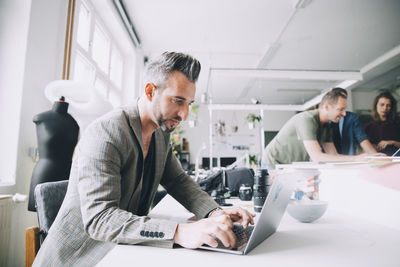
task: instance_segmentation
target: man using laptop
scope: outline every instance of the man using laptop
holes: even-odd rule
[[[194,100],[196,88],[195,83],[200,73],[200,62],[188,55],[168,51],[147,64],[143,94],[132,106],[114,110],[89,125],[78,144],[73,161],[68,188],[64,201],[54,222],[34,261],[34,266],[94,266],[117,244],[139,244],[171,248],[175,242],[183,247],[196,248],[204,244],[214,247],[218,245],[216,237],[226,246],[235,246],[236,238],[232,231],[234,221],[241,222],[246,228],[253,220],[254,215],[241,208],[219,209],[218,204],[194,182],[192,178],[186,175],[172,151],[169,139],[169,133],[188,117],[189,106]],[[159,184],[163,185],[169,194],[177,200],[200,220],[189,224],[179,224],[173,221],[151,218],[147,216]]]
[[[342,161],[362,159],[366,156],[366,153],[354,156],[338,154],[332,141],[332,136],[329,122],[338,123],[340,119],[346,115],[347,101],[347,95],[340,90],[333,89],[324,95],[318,109],[309,111],[305,111],[295,115],[286,123],[272,141],[268,144],[263,153],[263,161],[269,169],[274,169],[276,164],[288,164],[299,161],[309,161],[310,159],[315,162],[328,161]],[[371,154],[374,155],[381,155],[379,154]]]

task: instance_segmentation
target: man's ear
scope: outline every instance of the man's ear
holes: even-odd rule
[[[323,105],[324,110],[328,111],[329,109],[330,104],[327,102],[326,101]]]
[[[145,94],[147,99],[151,102],[153,97],[155,93],[156,88],[154,84],[152,83],[147,83],[145,86]]]

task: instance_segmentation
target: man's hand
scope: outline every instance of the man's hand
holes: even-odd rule
[[[386,154],[378,152],[376,153],[362,153],[355,156],[354,155],[354,160],[365,160],[369,158],[367,157],[375,156],[373,157],[382,156],[386,156]]]
[[[213,215],[212,217],[198,221],[193,223],[183,224],[178,224],[178,226],[174,238],[175,243],[187,248],[197,248],[204,244],[206,244],[212,247],[217,247],[218,243],[215,238],[219,239],[226,247],[236,247],[236,237],[232,231],[233,225],[232,221],[228,215],[223,214],[221,215]]]
[[[230,208],[226,208],[222,210],[218,210],[211,213],[210,217],[225,215],[229,216],[232,221],[234,222],[238,222],[242,224],[244,228],[247,228],[249,224],[254,224],[254,220],[253,219],[256,215],[242,208],[238,207],[232,207]]]

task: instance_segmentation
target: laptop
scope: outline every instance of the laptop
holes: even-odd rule
[[[399,156],[400,158],[400,148],[390,156],[369,156],[366,158],[373,159],[392,159],[396,160],[396,161],[400,159]]]
[[[282,174],[277,176],[274,180],[262,209],[258,217],[257,223],[253,226],[249,225],[248,229],[243,229],[242,225],[235,224],[233,231],[239,230],[243,230],[242,244],[237,244],[236,248],[224,247],[218,239],[219,246],[215,248],[205,245],[201,246],[200,249],[202,249],[241,255],[246,254],[256,247],[274,233],[275,233],[280,223],[295,187],[297,180],[293,175]],[[239,238],[238,236],[238,242],[240,242]]]
[[[400,148],[395,152],[394,152],[392,156],[390,157],[400,157]]]

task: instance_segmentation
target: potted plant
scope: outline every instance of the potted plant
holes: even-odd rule
[[[192,104],[190,108],[190,114],[188,122],[189,127],[193,128],[197,125],[198,113],[199,105],[197,104]]]
[[[257,157],[256,155],[249,155],[250,166],[257,166],[258,162]]]
[[[180,125],[178,125],[170,134],[170,140],[173,151],[173,152],[176,156],[181,150],[181,140],[182,134],[186,131],[184,131],[182,126]]]
[[[260,122],[261,120],[261,116],[259,115],[257,115],[253,113],[249,113],[246,117],[246,121],[248,122],[249,129],[253,129],[255,128],[255,124],[256,122]]]
[[[251,154],[250,154],[245,158],[243,160],[243,164],[244,164],[249,167],[254,169],[254,172],[257,167],[258,165],[258,160],[257,155]]]

